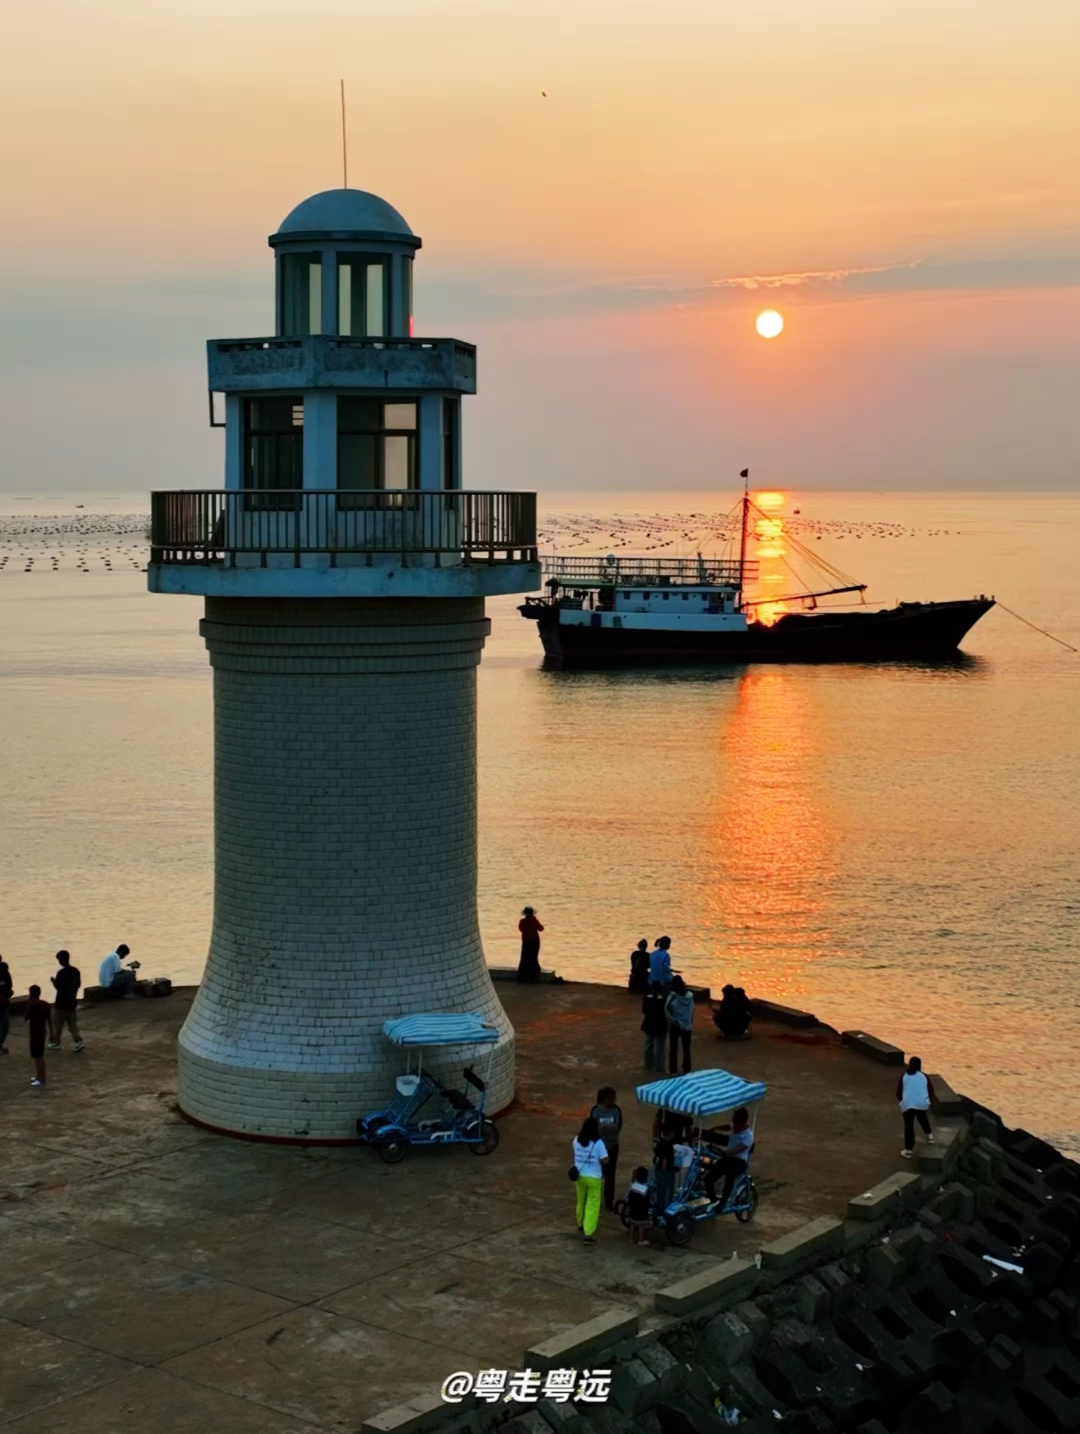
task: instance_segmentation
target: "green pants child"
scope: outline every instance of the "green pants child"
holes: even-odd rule
[[[582,1230],[585,1238],[591,1240],[594,1236],[598,1225],[602,1194],[602,1179],[594,1176],[579,1176],[576,1182],[576,1223]]]

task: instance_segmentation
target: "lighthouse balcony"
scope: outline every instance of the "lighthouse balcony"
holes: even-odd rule
[[[463,490],[266,489],[154,492],[151,497],[149,585],[152,591],[245,597],[459,597],[535,591],[541,585],[536,546],[536,493]]]
[[[452,338],[342,337],[327,335],[288,337],[217,339],[208,341],[208,379],[211,392],[231,393],[289,389],[380,389],[446,391],[468,394],[476,393],[476,346]]]

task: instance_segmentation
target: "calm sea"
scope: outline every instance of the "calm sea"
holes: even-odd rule
[[[543,671],[536,632],[507,598],[490,603],[493,631],[480,674],[480,908],[491,963],[516,961],[516,917],[528,901],[545,923],[544,961],[566,976],[623,981],[632,945],[668,932],[683,971],[718,988],[725,980],[891,1039],[1012,1120],[1080,1151],[1080,1095],[1077,934],[1080,917],[1080,659],[996,608],[967,637],[965,661],[952,667],[790,667],[581,674]],[[199,601],[146,595],[141,520],[129,499],[0,500],[0,670],[3,698],[0,946],[21,989],[53,970],[52,952],[67,945],[88,977],[114,943],[124,939],[150,972],[198,980],[211,917],[211,678],[197,630]],[[873,599],[944,598],[986,592],[1080,648],[1080,499],[1068,496],[1009,497],[791,493],[755,539],[773,594],[788,590],[796,541],[869,583]],[[716,550],[727,502],[696,494],[548,498],[543,505],[548,541],[564,552]]]

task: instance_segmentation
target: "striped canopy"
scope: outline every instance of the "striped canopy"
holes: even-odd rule
[[[636,1088],[636,1096],[640,1102],[697,1117],[724,1113],[762,1100],[766,1094],[766,1086],[762,1083],[750,1083],[721,1069],[700,1071],[649,1083]]]
[[[492,1044],[498,1040],[499,1033],[496,1027],[487,1023],[477,1013],[450,1014],[431,1013],[405,1016],[383,1022],[383,1033],[394,1043],[402,1046],[421,1047],[475,1044]]]

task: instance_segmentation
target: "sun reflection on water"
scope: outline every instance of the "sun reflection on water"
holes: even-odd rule
[[[819,750],[812,690],[780,668],[751,671],[739,681],[737,697],[716,737],[717,766],[723,777],[709,830],[710,858],[704,868],[716,874],[717,886],[698,895],[716,926],[724,929],[728,944],[723,966],[734,966],[743,985],[778,998],[805,990],[803,967],[833,952],[829,919],[833,838],[826,809],[813,788]]]

